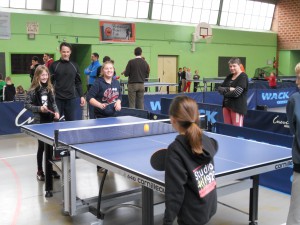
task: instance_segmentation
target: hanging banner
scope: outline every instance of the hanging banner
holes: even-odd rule
[[[135,24],[133,23],[118,22],[110,21],[101,21],[99,22],[100,32],[100,41],[105,42],[127,42],[131,43],[135,42]]]
[[[2,12],[0,12],[0,39],[9,39],[11,38],[11,34],[10,19],[10,13]]]

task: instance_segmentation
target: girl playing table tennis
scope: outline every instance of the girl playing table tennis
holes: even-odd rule
[[[114,74],[114,64],[110,61],[105,61],[102,66],[102,76],[95,80],[94,84],[90,89],[87,95],[87,100],[94,108],[95,117],[100,118],[116,116],[116,111],[121,111],[121,91],[119,81],[113,78]]]
[[[179,96],[173,99],[170,108],[170,117],[172,125],[179,133],[175,140],[169,145],[165,161],[165,193],[166,207],[164,217],[164,225],[172,225],[176,216],[179,225],[205,225],[215,213],[217,206],[217,201],[216,184],[213,158],[217,151],[218,147],[217,142],[213,139],[205,135],[198,125],[199,121],[199,117],[198,106],[194,100],[186,96]]]
[[[33,123],[46,123],[53,122],[55,119],[58,120],[60,115],[59,114],[58,108],[55,101],[54,94],[54,90],[50,80],[50,77],[48,69],[46,66],[41,65],[36,68],[32,82],[30,88],[27,93],[25,103],[25,108],[33,112],[34,118]],[[43,170],[43,162],[44,142],[38,140],[37,160],[37,164],[38,168],[37,175],[37,179],[40,181],[45,181],[45,176]],[[53,177],[58,179],[60,177],[55,170],[53,173]],[[48,145],[49,149],[52,147]]]

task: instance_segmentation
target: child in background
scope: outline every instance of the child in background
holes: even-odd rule
[[[54,94],[54,89],[51,83],[50,78],[49,71],[47,67],[43,65],[41,65],[36,68],[31,85],[26,97],[25,104],[25,109],[32,111],[34,115],[34,119],[33,123],[37,124],[40,123],[49,123],[54,121],[54,119],[58,120],[60,115],[59,114],[58,108],[55,101]],[[38,140],[37,163],[38,168],[37,175],[37,179],[40,181],[45,181],[45,176],[43,170],[43,162],[44,142]],[[55,170],[53,173],[53,178],[59,179],[60,177]],[[47,148],[51,148],[53,147],[47,144]]]
[[[276,76],[274,72],[271,72],[269,77],[266,77],[264,74],[264,77],[267,81],[268,79],[269,85],[269,87],[273,89],[276,89],[277,85],[276,80]]]
[[[172,125],[179,133],[175,140],[169,145],[165,161],[165,194],[166,206],[163,225],[171,225],[176,217],[179,225],[205,225],[216,212],[217,206],[217,199],[216,184],[213,157],[217,153],[218,147],[217,142],[205,135],[199,126],[199,115],[197,103],[192,99],[186,96],[179,96],[173,99],[170,108],[170,117]]]
[[[0,72],[0,102],[4,101],[3,100],[3,91],[4,87],[6,84],[4,80],[3,81],[3,76]]]
[[[195,70],[195,73],[193,77],[193,80],[199,80],[200,78],[199,71],[197,70]],[[194,92],[197,92],[197,88],[199,84],[199,82],[194,82]]]
[[[16,90],[14,84],[13,84],[11,79],[9,76],[5,78],[6,85],[4,87],[4,101],[14,101],[15,96],[16,92]]]
[[[26,93],[22,86],[23,85],[19,85],[16,89],[15,101],[25,101],[26,97]]]

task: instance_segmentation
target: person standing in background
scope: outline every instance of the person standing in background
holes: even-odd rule
[[[43,57],[44,65],[49,69],[52,63],[54,62],[53,58],[51,58],[50,54],[46,53],[44,53]]]
[[[78,95],[80,98],[80,105],[82,108],[85,104],[85,100],[83,96],[82,85],[79,70],[78,64],[70,60],[70,56],[72,52],[72,47],[69,43],[63,42],[60,45],[60,50],[61,58],[51,64],[50,69],[51,79],[54,86],[56,103],[58,107],[60,114],[65,116],[65,121],[71,121],[76,120],[76,110],[78,102],[77,99]]]
[[[247,103],[248,81],[248,75],[241,71],[240,66],[241,62],[239,58],[231,58],[228,63],[229,67],[231,73],[226,77],[224,81],[218,89],[219,93],[224,96],[223,101],[222,108],[223,106],[223,111],[224,123],[242,127],[243,125],[244,116],[247,112]]]
[[[182,74],[182,68],[179,68],[177,75],[178,83],[178,93],[180,93],[181,92],[182,80],[181,81],[182,77],[181,78]]]
[[[267,81],[268,79],[269,86],[271,89],[275,89],[277,88],[276,77],[275,73],[273,72],[271,72],[269,77],[268,77],[264,75],[264,77]]]
[[[300,128],[300,91],[299,93],[300,87],[300,63],[298,63],[295,68],[296,78],[296,83],[298,91],[291,95],[286,106],[287,119],[288,119],[290,131],[293,136],[292,152],[293,166],[293,177],[290,204],[288,216],[286,225],[300,225],[300,197],[299,193],[300,187],[300,134],[299,136]]]
[[[193,80],[199,80],[200,79],[199,70],[195,70],[195,74],[193,76]],[[194,90],[193,88],[194,92],[197,92],[197,87],[198,89],[199,82],[194,82]]]
[[[186,67],[183,67],[183,70],[181,76],[181,83],[182,81],[181,88],[181,92],[184,92],[185,91],[186,81],[186,69],[187,71]]]
[[[145,109],[144,108],[144,91],[145,93],[144,85],[145,79],[149,77],[149,66],[146,60],[142,59],[142,50],[140,47],[136,47],[134,51],[136,58],[129,61],[126,67],[124,74],[128,79],[128,90],[129,108]]]
[[[3,76],[0,72],[0,102],[4,101],[3,100],[3,91],[5,90],[3,90],[5,85],[6,85],[5,81],[3,80]]]
[[[190,92],[190,88],[192,77],[190,70],[190,68],[187,68],[186,75],[186,85],[184,89],[184,92]]]
[[[16,92],[16,90],[14,84],[12,83],[11,76],[10,78],[9,76],[5,78],[6,85],[4,87],[4,101],[14,101],[15,96]]]
[[[18,86],[17,86],[16,90],[15,101],[25,101],[26,97],[26,92],[22,86],[20,85]]]
[[[99,61],[99,54],[95,52],[96,53],[92,53],[91,58],[91,64],[84,70],[84,74],[87,75],[87,81],[88,79],[87,86],[87,90],[89,90],[94,83],[95,80],[97,76],[97,70],[101,65]]]
[[[36,69],[40,64],[39,63],[39,58],[37,56],[33,56],[32,59],[30,69],[30,74],[31,82],[32,82],[34,74],[34,73]]]

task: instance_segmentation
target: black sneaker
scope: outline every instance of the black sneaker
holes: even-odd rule
[[[41,181],[45,181],[45,176],[43,171],[38,171],[37,174],[37,180]]]
[[[55,179],[60,179],[60,175],[55,171],[52,171],[52,177]]]

